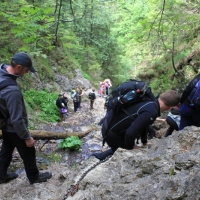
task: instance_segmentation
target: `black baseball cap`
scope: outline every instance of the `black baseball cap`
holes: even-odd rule
[[[12,62],[13,62],[20,65],[26,66],[30,71],[34,73],[34,72],[38,72],[37,71],[32,65],[32,61],[28,54],[24,52],[18,52],[20,53],[16,53],[12,58]]]

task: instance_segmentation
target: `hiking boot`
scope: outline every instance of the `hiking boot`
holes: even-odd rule
[[[5,177],[1,178],[0,179],[0,184],[3,183],[9,182],[9,181],[17,178],[18,176],[18,174],[14,172],[9,172],[11,173],[7,173],[7,175]]]
[[[45,182],[52,177],[52,176],[51,172],[46,172],[42,173],[40,172],[37,179],[33,181],[30,181],[30,184],[38,183]]]
[[[100,153],[95,153],[91,154],[91,156],[95,156],[97,159],[102,160],[103,160],[109,156],[113,155],[115,153],[111,150],[113,149],[109,149],[105,151]]]

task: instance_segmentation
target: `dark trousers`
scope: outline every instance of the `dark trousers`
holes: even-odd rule
[[[171,117],[167,116],[166,119],[167,123],[169,124],[169,128],[167,130],[165,134],[165,138],[166,137],[172,134],[173,131],[176,130],[178,131],[179,128],[177,124]]]
[[[179,130],[185,129],[183,128],[187,126],[193,126],[191,125],[195,126],[200,127],[200,119],[199,121],[200,114],[200,110],[198,110],[192,107],[188,106],[187,106],[184,104],[181,105],[180,113],[181,117]]]
[[[149,138],[148,136],[149,139],[153,139],[154,136],[155,138],[155,132],[151,125],[150,124],[148,130],[148,134]]]
[[[109,87],[106,87],[106,95],[109,95]]]
[[[94,100],[90,100],[90,109],[93,109]]]
[[[111,131],[109,131],[106,137],[105,141],[107,142],[108,146],[110,146],[114,153],[118,148],[128,149],[127,148],[125,142],[125,135],[123,134],[120,135],[120,134],[115,133]],[[147,134],[146,129],[141,135],[141,142],[144,144],[148,143],[147,142]],[[138,137],[134,138],[137,139],[137,138]],[[134,144],[135,146],[135,141]]]
[[[27,176],[30,181],[34,181],[38,176],[39,172],[37,167],[36,164],[35,151],[35,147],[27,147],[24,140],[23,140],[15,133],[11,133],[3,131],[2,132],[3,140],[1,149],[0,154],[0,178],[6,176],[7,172],[7,170],[10,164],[12,159],[12,155],[15,147],[16,147],[18,152],[19,152],[20,157],[22,158],[26,173]]]
[[[76,112],[79,107],[79,102],[73,102],[74,104],[74,112]]]
[[[79,97],[79,103],[78,108],[82,107],[81,106],[81,102],[82,100],[80,95]]]

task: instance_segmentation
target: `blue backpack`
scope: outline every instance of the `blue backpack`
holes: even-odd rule
[[[188,98],[190,101],[190,106],[195,108],[199,110],[200,110],[200,79],[196,84],[189,96]]]

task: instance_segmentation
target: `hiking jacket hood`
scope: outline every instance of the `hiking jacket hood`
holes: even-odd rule
[[[9,116],[8,121],[7,119],[5,126],[1,129],[7,132],[15,132],[21,139],[25,140],[30,138],[31,136],[30,132],[28,130],[28,118],[26,109],[23,96],[19,87],[14,85],[11,85],[4,88],[0,91],[0,101],[1,99],[0,105],[0,109],[3,115],[5,116]],[[10,74],[6,71],[7,65],[1,63],[0,68],[0,83],[6,80],[16,80],[19,76],[11,74]]]

